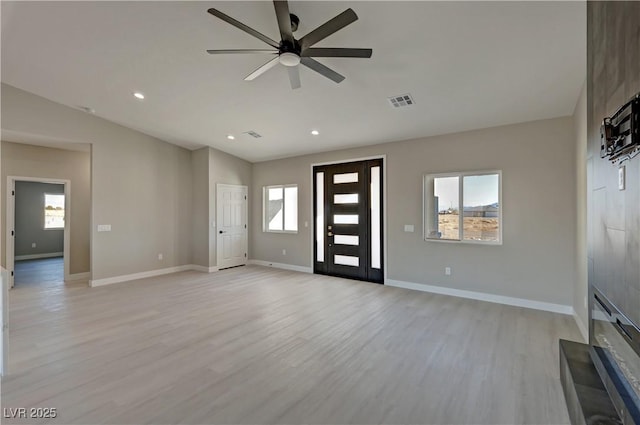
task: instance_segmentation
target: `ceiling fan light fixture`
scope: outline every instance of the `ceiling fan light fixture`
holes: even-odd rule
[[[144,100],[145,98],[144,94],[140,92],[135,92],[134,91],[133,96],[140,100]]]
[[[289,52],[284,52],[279,55],[279,61],[282,65],[290,67],[296,66],[300,64],[301,58],[297,54]]]

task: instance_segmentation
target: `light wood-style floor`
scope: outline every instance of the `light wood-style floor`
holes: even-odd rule
[[[95,288],[73,285],[17,287],[10,292],[10,375],[2,380],[2,407],[56,407],[59,416],[53,421],[3,419],[3,423],[199,423],[235,423],[338,424],[348,423],[557,424],[569,422],[558,374],[558,338],[579,339],[579,333],[571,317],[544,312],[387,287],[379,285],[248,265],[211,274],[188,272]]]

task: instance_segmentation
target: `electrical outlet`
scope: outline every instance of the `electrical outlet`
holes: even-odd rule
[[[36,248],[36,244],[34,241],[31,245],[32,248]]]
[[[625,190],[626,186],[626,167],[627,166],[623,165],[619,167],[618,172],[618,189],[622,191],[623,190]]]
[[[285,256],[286,256],[286,249],[283,249],[282,251],[282,255]]]
[[[305,221],[304,223],[304,227],[307,228],[308,228],[309,223],[307,222],[309,221]]]
[[[158,255],[158,260],[163,260],[163,255],[164,254],[160,253]]]
[[[449,267],[445,267],[445,275],[449,276],[450,274],[451,276],[451,268]]]

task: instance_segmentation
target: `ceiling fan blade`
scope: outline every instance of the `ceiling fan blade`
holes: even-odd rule
[[[273,2],[278,23],[281,39],[290,43],[293,44],[294,40],[291,25],[291,19],[287,0],[274,0]]]
[[[276,54],[279,52],[275,50],[255,49],[219,49],[213,50],[209,49],[206,53],[213,54],[250,54],[254,53],[263,54]]]
[[[250,81],[256,78],[279,63],[279,57],[277,56],[261,66],[254,71],[250,74],[243,80],[247,81]]]
[[[361,58],[370,58],[372,55],[372,49],[364,48],[309,48],[302,51],[301,56],[312,57],[338,57]]]
[[[213,15],[255,37],[277,49],[279,48],[279,43],[275,41],[261,33],[240,22],[218,10],[214,8],[210,8],[207,12]]]
[[[291,67],[287,67],[291,86],[292,89],[296,89],[301,87],[300,79],[299,68],[298,66],[293,66]]]
[[[356,21],[358,18],[355,12],[350,8],[328,21],[324,24],[302,37],[299,41],[303,49],[308,48],[348,25]]]
[[[300,62],[304,65],[337,83],[344,81],[345,77],[338,73],[332,70],[319,62],[309,57],[302,57]]]

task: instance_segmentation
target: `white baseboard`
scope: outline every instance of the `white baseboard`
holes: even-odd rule
[[[91,276],[91,272],[82,272],[84,273],[80,273],[70,274],[66,276],[65,277],[65,281],[78,281],[89,280]]]
[[[216,267],[208,268],[201,266],[188,264],[190,265],[185,265],[166,268],[131,274],[127,275],[123,275],[89,281],[89,286],[94,287],[141,279],[174,273],[193,270],[200,271],[216,269]]]
[[[458,297],[483,301],[540,310],[569,315],[573,315],[573,310],[572,306],[537,301],[485,293],[424,284],[387,279],[385,285],[402,288],[453,296]]]
[[[191,270],[207,273],[211,273],[219,271],[217,266],[208,267],[199,265],[191,265]]]
[[[581,321],[580,317],[576,314],[575,310],[573,310],[573,316],[579,330],[583,338],[585,343],[588,343],[589,339],[589,333],[587,328],[585,324]]]
[[[53,253],[34,254],[26,255],[19,255],[21,256],[16,255],[14,258],[15,261],[27,260],[36,259],[50,258],[59,257],[63,257],[64,253],[62,252],[55,252]]]
[[[253,265],[258,265],[268,267],[272,267],[286,270],[295,271],[306,273],[313,273],[313,269],[310,267],[300,266],[282,263],[271,262],[267,261],[250,259],[247,263]]]

